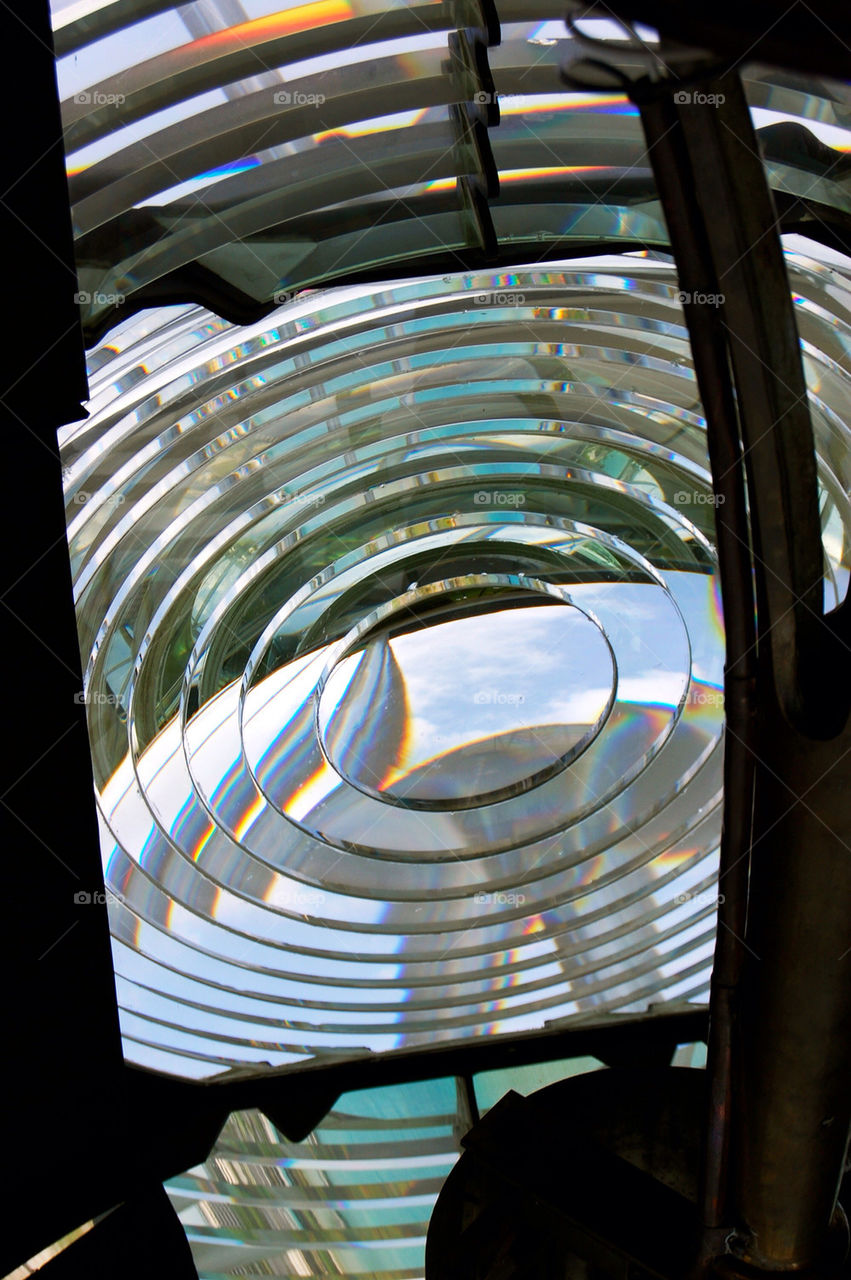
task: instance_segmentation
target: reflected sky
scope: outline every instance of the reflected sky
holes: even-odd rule
[[[592,620],[571,605],[495,610],[443,622],[426,620],[416,629],[362,639],[363,649],[338,661],[329,676],[318,705],[318,733],[329,761],[354,785],[399,801],[464,803],[499,792],[507,796],[566,764],[598,730],[613,700],[615,672],[606,639]]]
[[[380,291],[351,288],[290,303],[268,321],[237,330],[193,308],[128,319],[93,356],[91,416],[62,433],[71,551],[81,642],[124,1045],[130,1061],[199,1079],[238,1067],[282,1066],[534,1028],[556,1020],[706,996],[714,926],[713,882],[720,825],[723,637],[703,422],[670,265],[633,257],[409,282]],[[828,590],[841,593],[848,574],[845,323],[842,276],[805,257],[800,244],[793,265],[820,456]],[[490,292],[524,295],[483,304]]]

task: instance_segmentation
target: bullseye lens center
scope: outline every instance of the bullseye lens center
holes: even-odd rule
[[[525,590],[507,601],[504,594],[481,592],[478,599],[420,614],[404,607],[358,637],[331,669],[320,694],[317,724],[323,751],[333,766],[353,787],[391,803],[411,808],[467,808],[509,798],[534,787],[568,766],[599,732],[615,699],[616,671],[611,649],[599,625],[579,608],[546,594]]]

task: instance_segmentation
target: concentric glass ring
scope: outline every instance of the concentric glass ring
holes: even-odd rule
[[[119,327],[93,355],[91,417],[63,433],[69,531],[125,1050],[131,1060],[178,1075],[201,1076],[536,1028],[553,1021],[705,996],[712,953],[721,796],[723,636],[705,432],[673,266],[638,254],[504,274],[452,276],[307,294],[256,325],[236,328],[194,307],[143,313]],[[844,596],[848,577],[847,280],[800,256],[789,256],[820,457],[828,604]]]
[[[482,807],[535,787],[565,768],[600,730],[615,701],[616,666],[604,630],[591,614],[581,611],[568,596],[542,582],[516,574],[477,574],[417,586],[363,618],[340,643],[340,651],[328,659],[315,688],[315,735],[327,763],[348,783],[379,800],[425,810]],[[514,644],[516,653],[526,654],[554,621],[557,639],[570,653],[571,683],[587,705],[576,708],[569,726],[562,707],[542,725],[526,705],[540,693],[539,702],[551,695],[532,674],[528,681],[530,694],[480,690],[471,709],[465,705],[466,665],[451,663],[467,643],[476,644],[481,628],[482,588],[514,588],[509,599],[504,590],[494,594],[494,608],[487,616],[489,627],[498,627],[497,645]],[[475,615],[426,626],[412,610],[417,606],[472,592],[477,596]],[[518,588],[538,597],[535,617],[505,607],[518,602]],[[465,710],[465,723],[457,724],[447,701]],[[387,635],[387,621],[403,615],[401,630]],[[406,729],[418,725],[420,744],[407,741]],[[436,653],[442,668],[423,677]],[[595,676],[603,683],[588,697],[588,686]],[[439,755],[430,755],[428,747],[440,743]],[[435,731],[434,716],[444,721]],[[530,755],[538,766],[532,773]],[[390,681],[390,694],[381,686]]]

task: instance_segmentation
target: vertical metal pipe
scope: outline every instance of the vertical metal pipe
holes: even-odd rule
[[[696,368],[720,468],[731,465],[742,480],[739,456],[721,464],[719,449],[738,449],[739,431],[747,477],[752,545],[746,549],[758,606],[757,648],[747,639],[744,612],[754,594],[742,581],[743,560],[731,555],[721,566],[735,587],[724,594],[725,619],[739,629],[728,650],[724,888],[712,998],[709,1068],[710,1104],[704,1203],[708,1227],[738,1226],[744,1260],[772,1272],[817,1266],[830,1249],[829,1232],[851,1119],[851,735],[849,727],[848,644],[821,614],[821,562],[813,442],[793,312],[771,200],[740,81],[729,75],[701,84],[704,105],[674,106],[673,87],[645,86],[636,93],[684,290],[718,291],[726,299],[715,319],[687,307]],[[719,519],[719,550],[746,535]],[[733,378],[738,428],[719,392]]]
[[[741,992],[740,1130],[737,1193],[744,1229],[744,1257],[768,1269],[793,1269],[816,1264],[828,1244],[828,1231],[841,1177],[851,1117],[851,801],[851,731],[824,742],[804,738],[778,716],[761,733],[746,961]]]
[[[716,498],[716,536],[725,623],[725,699],[724,814],[719,863],[718,926],[711,986],[710,1021],[707,1061],[708,1108],[705,1160],[702,1175],[701,1199],[709,1252],[715,1243],[713,1234],[726,1223],[737,988],[743,959],[753,798],[756,648],[753,578],[739,423],[724,331],[705,307],[685,305],[697,381],[707,421],[707,441]],[[642,117],[657,184],[677,258],[680,286],[685,295],[720,293],[708,240],[703,230],[694,181],[683,181],[692,163],[673,102],[657,95],[642,104]]]

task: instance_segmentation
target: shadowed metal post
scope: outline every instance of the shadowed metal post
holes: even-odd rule
[[[716,1250],[728,1228],[738,1227],[735,1249],[750,1263],[772,1272],[823,1264],[830,1251],[829,1235],[851,1116],[851,982],[845,969],[851,954],[851,830],[848,815],[849,762],[847,608],[826,619],[822,613],[822,557],[813,442],[797,333],[774,211],[742,86],[736,75],[695,82],[700,92],[675,98],[650,90],[641,111],[684,286],[719,287],[726,300],[716,322],[726,339],[735,387],[748,486],[757,605],[756,720],[750,718],[747,676],[755,654],[742,651],[744,684],[728,683],[728,752],[756,779],[746,922],[744,897],[750,793],[740,776],[727,798],[728,834],[732,801],[738,801],[737,840],[721,861],[729,912],[722,914],[713,995],[710,1062],[712,1111],[707,1148],[706,1219]],[[706,317],[686,306],[712,439],[728,433],[709,361]],[[748,603],[725,597],[733,623]]]

